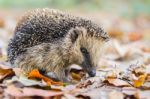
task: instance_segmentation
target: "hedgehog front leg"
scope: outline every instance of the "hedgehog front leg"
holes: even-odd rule
[[[31,56],[27,54],[23,55],[21,55],[21,56],[17,58],[14,65],[20,68],[21,68],[22,72],[23,75],[27,76],[32,70],[37,69],[40,71],[45,71],[45,73],[43,72],[42,74],[45,76],[49,77],[51,79],[58,81],[69,82],[69,79],[66,77],[64,68],[61,68],[61,66],[56,67],[54,70],[44,70],[47,68],[43,68],[45,67],[41,65],[43,64],[37,64],[37,61],[35,59],[37,58],[33,57],[29,57]]]
[[[48,72],[44,73],[44,77],[45,76],[52,79],[56,81],[60,81],[59,77],[56,75],[56,73],[49,71],[51,72]]]
[[[61,66],[57,66],[60,68],[56,68],[54,72],[55,72],[59,80],[61,80],[61,81],[70,83],[71,82],[69,78],[67,76],[65,72],[65,70],[63,66],[59,67]]]

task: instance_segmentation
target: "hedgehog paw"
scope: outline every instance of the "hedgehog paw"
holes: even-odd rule
[[[53,72],[48,72],[44,74],[45,76],[51,79],[56,81],[60,81],[59,77]]]

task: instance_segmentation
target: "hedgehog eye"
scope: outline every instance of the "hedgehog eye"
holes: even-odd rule
[[[82,47],[80,49],[82,53],[87,54],[88,54],[88,52],[86,48]]]

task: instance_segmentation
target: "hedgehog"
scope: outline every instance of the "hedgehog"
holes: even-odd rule
[[[51,74],[50,77],[58,79],[60,81],[66,82],[70,82],[70,80],[67,75],[68,75],[65,71],[70,65],[75,64],[76,64],[82,67],[85,72],[91,77],[94,77],[96,74],[96,68],[97,66],[102,53],[103,53],[103,48],[105,44],[109,39],[107,32],[103,32],[105,31],[97,24],[88,19],[72,15],[68,13],[59,10],[46,8],[40,8],[42,9],[37,9],[31,10],[27,12],[22,16],[17,25],[14,32],[14,35],[10,41],[8,45],[8,60],[11,64],[13,67],[17,67],[21,68],[22,72],[22,74],[26,74],[30,73],[33,69],[38,69],[38,70],[43,72],[43,75],[50,74]]]

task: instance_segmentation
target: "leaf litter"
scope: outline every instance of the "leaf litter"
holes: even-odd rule
[[[87,74],[80,67],[76,65],[72,65],[69,71],[70,71],[69,75],[76,84],[65,84],[62,82],[57,82],[49,78],[42,75],[38,70],[34,70],[26,77],[21,74],[21,70],[18,68],[12,68],[9,63],[7,63],[6,53],[3,46],[1,47],[2,42],[0,39],[0,99],[11,99],[16,98],[14,99],[31,98],[41,98],[46,99],[44,98],[65,99],[150,99],[150,45],[149,41],[150,37],[150,28],[142,29],[136,32],[136,28],[129,32],[123,30],[125,29],[107,28],[109,34],[112,38],[107,47],[105,53],[100,62],[97,68],[97,72],[96,77],[89,78]],[[0,36],[1,37],[3,33],[11,35],[5,28],[6,28],[10,31],[12,30],[8,27],[5,27],[5,18],[2,18],[2,21],[0,21],[0,29],[2,33]],[[127,25],[136,27],[136,25],[134,26],[134,21],[132,22],[126,21],[118,18],[116,22],[123,23],[118,25],[118,27],[124,23],[126,23],[123,28],[130,28]],[[12,27],[16,24],[16,21],[12,20],[10,21],[13,22]],[[110,20],[110,23],[114,23],[116,21]],[[8,21],[7,19],[7,23],[9,23]]]

